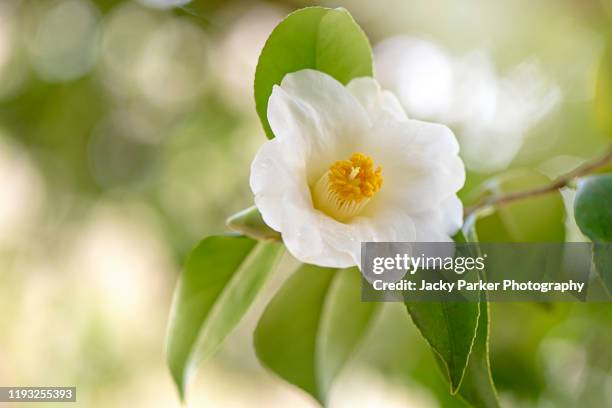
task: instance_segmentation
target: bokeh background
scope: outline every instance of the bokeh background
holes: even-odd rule
[[[203,236],[225,231],[224,218],[252,203],[247,183],[251,157],[265,138],[255,113],[251,89],[256,61],[267,35],[283,16],[299,7],[316,4],[347,7],[366,32],[375,48],[377,76],[384,86],[395,91],[411,117],[442,122],[452,127],[460,140],[469,175],[463,196],[468,198],[483,180],[511,168],[531,168],[553,177],[602,152],[608,142],[593,110],[597,74],[612,16],[611,0],[472,1],[383,0],[323,1],[53,0],[0,0],[0,386],[77,386],[80,407],[180,407],[178,398],[164,364],[163,337],[173,288],[186,252]],[[493,372],[503,402],[508,406],[566,407],[612,407],[612,308],[607,305],[567,305],[493,304],[491,353]],[[451,398],[431,354],[398,305],[387,305],[367,340],[333,392],[332,407],[413,407],[462,406]],[[189,407],[316,407],[305,395],[269,375],[255,360],[250,335],[265,302],[282,279],[282,273],[273,280],[216,358],[204,365],[189,395]],[[567,237],[581,240],[568,214]],[[565,191],[566,201],[571,204],[571,191]]]

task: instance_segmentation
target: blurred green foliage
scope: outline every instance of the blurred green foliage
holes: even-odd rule
[[[565,238],[565,209],[560,192],[554,191],[549,194],[528,198],[509,203],[500,204],[493,209],[485,209],[477,217],[475,228],[480,242],[564,242]],[[526,169],[517,169],[495,177],[483,183],[483,191],[479,193],[484,197],[494,196],[523,191],[548,185],[552,180],[534,170]]]
[[[474,2],[336,1],[196,1],[171,10],[148,7],[142,2],[118,0],[5,0],[0,3],[0,245],[0,385],[78,385],[80,406],[94,407],[179,406],[160,354],[165,322],[179,265],[203,235],[223,232],[225,217],[253,203],[247,182],[251,158],[266,137],[257,119],[253,97],[254,55],[277,20],[297,7],[319,4],[348,7],[373,43],[396,33],[428,38],[458,53],[488,46],[499,73],[534,56],[539,59],[546,74],[559,85],[563,95],[558,108],[528,130],[528,139],[508,168],[498,172],[469,172],[462,198],[470,204],[484,189],[496,193],[538,186],[604,150],[610,141],[610,71],[608,33],[611,17],[609,3],[597,0]],[[491,308],[491,369],[504,406],[606,407],[612,405],[612,309],[608,304],[570,305],[493,304]],[[413,406],[463,406],[449,391],[426,344],[399,305],[385,305],[371,332],[350,363],[349,374],[364,368],[383,377],[390,388],[380,392],[379,398],[404,390]],[[201,385],[203,406],[223,406],[222,399],[212,400],[216,390],[232,389],[222,397],[247,406],[255,396],[285,406],[310,406],[255,366],[249,338],[239,327],[228,347],[203,370],[212,373]],[[507,206],[478,220],[481,240],[557,240],[581,237],[559,194]],[[255,317],[246,315],[244,324],[254,325]]]

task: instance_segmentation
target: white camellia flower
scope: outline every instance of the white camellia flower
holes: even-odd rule
[[[345,86],[327,74],[313,70],[303,70],[285,76],[280,86],[274,86],[268,105],[268,120],[276,138],[268,141],[260,148],[252,164],[250,183],[257,207],[268,225],[281,233],[284,242],[290,252],[300,261],[327,267],[347,267],[360,264],[360,242],[427,242],[450,241],[450,236],[462,225],[462,205],[455,193],[464,185],[465,171],[458,153],[458,144],[451,130],[443,125],[408,119],[395,96],[381,88],[373,78],[357,78]]]

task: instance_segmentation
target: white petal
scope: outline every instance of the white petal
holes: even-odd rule
[[[301,144],[305,152],[304,160],[307,164],[309,182],[314,182],[313,178],[317,178],[335,161],[351,155],[355,146],[362,144],[362,140],[367,137],[370,124],[367,113],[355,97],[339,82],[327,74],[312,70],[302,70],[285,76],[280,86],[275,86],[268,104],[268,119],[272,129],[277,138]]]
[[[372,122],[379,120],[389,119],[393,119],[401,121],[408,119],[399,101],[394,94],[388,91],[383,91],[377,81],[369,77],[362,77],[354,79],[347,85],[347,89],[355,96],[367,111]]]
[[[411,216],[404,212],[400,211],[390,211],[382,212],[371,218],[362,217],[354,221],[352,225],[358,232],[359,245],[353,246],[349,249],[356,264],[360,265],[361,257],[361,242],[412,242],[416,240],[416,226]]]
[[[325,136],[334,137],[347,137],[357,132],[362,133],[369,125],[367,114],[356,98],[338,81],[329,75],[319,71],[307,69],[288,74],[283,78],[280,87],[290,95],[311,108],[318,114],[318,118],[322,123],[322,130],[332,132]]]
[[[463,223],[463,205],[460,199],[456,195],[452,195],[443,203],[441,207],[442,217],[442,224],[447,234],[452,236],[462,227]]]
[[[314,264],[321,266],[342,268],[354,266],[355,262],[348,251],[334,245],[332,237],[337,237],[346,244],[355,236],[347,229],[345,224],[340,223],[307,205],[300,205],[300,202],[287,197],[283,211],[282,235],[283,241],[291,254],[302,262]]]
[[[268,106],[268,118],[276,138],[264,144],[253,161],[250,182],[256,202],[265,222],[280,233],[287,248],[300,261],[328,267],[347,267],[360,263],[361,242],[434,241],[447,241],[462,222],[461,203],[455,195],[464,183],[465,172],[458,154],[458,145],[451,131],[444,126],[407,119],[393,95],[383,92],[373,79],[357,79],[347,87],[325,74],[308,69],[285,76],[280,86],[274,87]],[[362,215],[347,223],[340,223],[313,207],[310,186],[337,160],[345,159],[355,152],[364,152],[383,168],[384,186],[371,201]]]
[[[337,222],[313,208],[304,169],[293,157],[303,154],[293,144],[281,139],[274,139],[265,143],[258,152],[252,164],[250,184],[255,197],[255,203],[267,225],[281,233],[283,241],[290,252],[300,261],[330,267],[348,267],[354,265],[352,257],[345,251],[336,249],[333,245],[329,245],[325,232],[328,228],[321,227],[333,222]]]
[[[284,197],[289,192],[296,194],[299,188],[307,188],[304,164],[299,160],[300,156],[299,144],[290,145],[281,139],[274,139],[265,143],[258,151],[251,166],[250,186],[255,198],[255,203],[267,225],[280,232],[282,225],[281,219]]]
[[[461,202],[457,196],[453,195],[445,200],[441,205],[428,211],[414,215],[413,217],[416,228],[417,242],[448,242],[452,241],[452,236],[461,228],[463,221],[463,207]]]
[[[414,241],[416,237],[415,225],[412,219],[405,214],[392,212],[382,213],[373,218],[360,217],[347,224],[341,223],[318,211],[311,212],[304,208],[293,207],[285,215],[283,219],[283,239],[290,252],[298,259],[304,262],[330,267],[348,267],[360,264],[361,242],[383,242]]]
[[[373,213],[388,205],[414,213],[422,212],[437,206],[445,199],[456,192],[463,186],[465,179],[465,172],[463,164],[458,155],[458,145],[453,134],[446,126],[413,120],[402,122],[378,122],[373,131],[376,137],[372,137],[366,151],[371,154],[375,162],[381,165],[384,182],[383,187],[368,206],[367,213]]]

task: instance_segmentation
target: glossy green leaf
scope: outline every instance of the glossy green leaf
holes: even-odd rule
[[[230,229],[255,239],[262,240],[280,240],[281,238],[280,233],[270,228],[264,221],[257,207],[252,206],[233,215],[227,219],[226,224]]]
[[[578,182],[578,188],[574,204],[575,221],[583,233],[593,241],[593,263],[601,279],[608,291],[612,294],[612,254],[610,242],[612,242],[612,174],[593,175],[582,179]]]
[[[357,268],[341,270],[337,272],[327,297],[325,307],[325,314],[319,327],[317,362],[320,392],[325,398],[329,396],[329,392],[334,380],[356,349],[369,326],[377,307],[376,303],[361,302],[361,275]]]
[[[593,243],[593,263],[597,272],[608,292],[608,293],[612,294],[612,243]]]
[[[309,7],[297,11],[289,15],[273,30],[262,51],[258,63],[255,76],[255,98],[257,112],[269,139],[274,137],[267,119],[267,105],[274,85],[278,85],[286,74],[309,68],[325,72],[346,85],[353,78],[372,75],[372,52],[368,39],[349,13],[344,9],[331,9],[319,7]]]
[[[494,408],[499,407],[499,403],[496,389],[492,378],[489,357],[489,308],[488,303],[483,301],[479,304],[480,308],[480,312],[477,331],[476,335],[467,366],[458,394],[471,405],[477,408]]]
[[[211,356],[245,313],[270,273],[283,248],[281,244],[273,242],[258,242],[247,237],[231,236],[214,236],[203,239],[189,256],[175,292],[166,341],[167,362],[174,380],[182,397],[184,396],[190,377],[199,364]]]
[[[574,205],[574,209],[576,222],[583,233],[595,242],[612,242],[612,173],[608,174],[592,176],[582,179],[578,183],[578,188]]]
[[[476,333],[479,313],[479,304],[472,302],[406,302],[406,307],[413,321],[429,345],[439,358],[444,367],[450,383],[452,394],[456,393],[462,382]]]
[[[475,219],[467,220],[471,223],[475,223],[472,227],[480,242],[563,242],[565,238],[565,208],[560,192],[555,191],[549,193],[498,205],[491,208],[484,208],[476,215]],[[524,169],[512,171],[501,176],[488,180],[483,187],[484,196],[499,195],[540,187],[551,183],[550,179],[540,173],[533,170]]]
[[[376,304],[360,302],[360,272],[355,268],[338,270],[310,265],[303,265],[288,280],[272,300],[264,312],[254,334],[255,349],[259,360],[277,375],[307,392],[321,403],[325,403],[334,379],[356,349],[366,331],[373,316]]]
[[[451,387],[451,393],[457,395],[475,407],[499,407],[495,388],[491,375],[488,346],[489,338],[489,323],[488,304],[484,301],[479,303],[435,302],[407,302],[406,305],[409,313],[419,330],[433,350],[436,361],[446,375]],[[454,236],[455,242],[477,242],[474,227],[474,222],[469,220],[461,231]]]
[[[478,323],[479,309],[478,303],[468,302],[411,302],[407,301],[406,306],[409,314],[422,335],[433,350],[439,364],[449,380],[452,394],[456,393],[463,379],[476,333]],[[468,242],[471,235],[468,228],[460,231],[453,237],[455,242]]]

